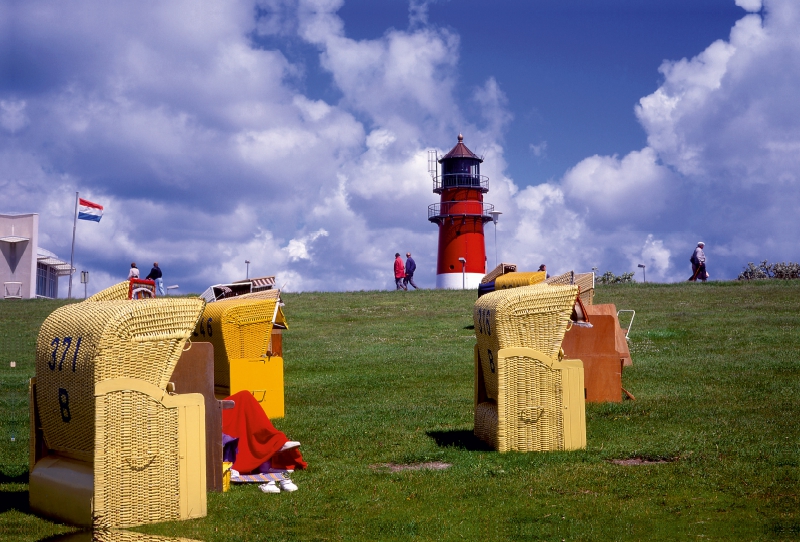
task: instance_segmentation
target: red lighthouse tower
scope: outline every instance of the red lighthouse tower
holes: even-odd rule
[[[439,225],[439,237],[436,288],[443,289],[477,288],[486,271],[486,261],[484,235],[484,224],[492,220],[493,205],[483,202],[483,196],[488,190],[488,177],[480,175],[480,164],[484,161],[468,149],[463,142],[463,136],[459,133],[457,145],[441,159],[430,161],[429,168],[433,177],[433,192],[441,195],[440,202],[428,206],[428,220]],[[436,162],[442,166],[440,176]]]

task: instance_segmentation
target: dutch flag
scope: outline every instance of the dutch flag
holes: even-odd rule
[[[99,222],[101,220],[103,213],[103,206],[81,198],[79,200],[79,210],[78,219],[95,221]]]

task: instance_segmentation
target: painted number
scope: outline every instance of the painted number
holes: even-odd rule
[[[69,395],[66,389],[62,388],[59,388],[59,403],[62,421],[66,423],[69,423],[71,419],[71,415],[69,407]]]
[[[197,328],[199,330],[199,334],[196,330],[193,334],[196,338],[198,335],[207,336],[210,338],[213,336],[212,323],[213,320],[210,316],[205,324],[201,321]]]
[[[477,320],[478,332],[482,334],[491,335],[491,322],[490,324],[491,311],[487,309],[478,309],[478,316]]]
[[[488,358],[489,362],[490,370],[493,373],[495,373],[495,366],[493,356],[493,354],[491,350],[487,350],[488,354]]]
[[[62,339],[58,337],[53,338],[51,342],[52,349],[50,361],[48,363],[48,367],[53,371],[55,371],[57,366],[59,371],[63,370],[63,365],[65,360],[72,345],[72,337],[67,336]],[[72,358],[72,371],[76,372],[77,360],[82,338],[78,336]],[[63,346],[63,350],[59,361],[58,354],[58,349]]]

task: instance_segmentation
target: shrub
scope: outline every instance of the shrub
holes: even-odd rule
[[[611,284],[628,283],[632,283],[636,282],[633,278],[635,272],[631,272],[625,273],[619,276],[614,275],[611,271],[607,271],[602,275],[596,278],[596,282],[599,284]]]
[[[760,264],[756,265],[750,261],[737,278],[739,280],[755,280],[775,278],[776,279],[796,279],[800,278],[800,264],[791,262],[787,263],[783,262],[771,264],[765,259]]]

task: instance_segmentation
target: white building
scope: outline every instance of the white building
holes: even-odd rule
[[[69,263],[61,260],[55,254],[38,246],[38,213],[12,215],[0,214],[0,282],[4,299],[51,298],[58,298],[58,278],[70,274],[71,269]]]

